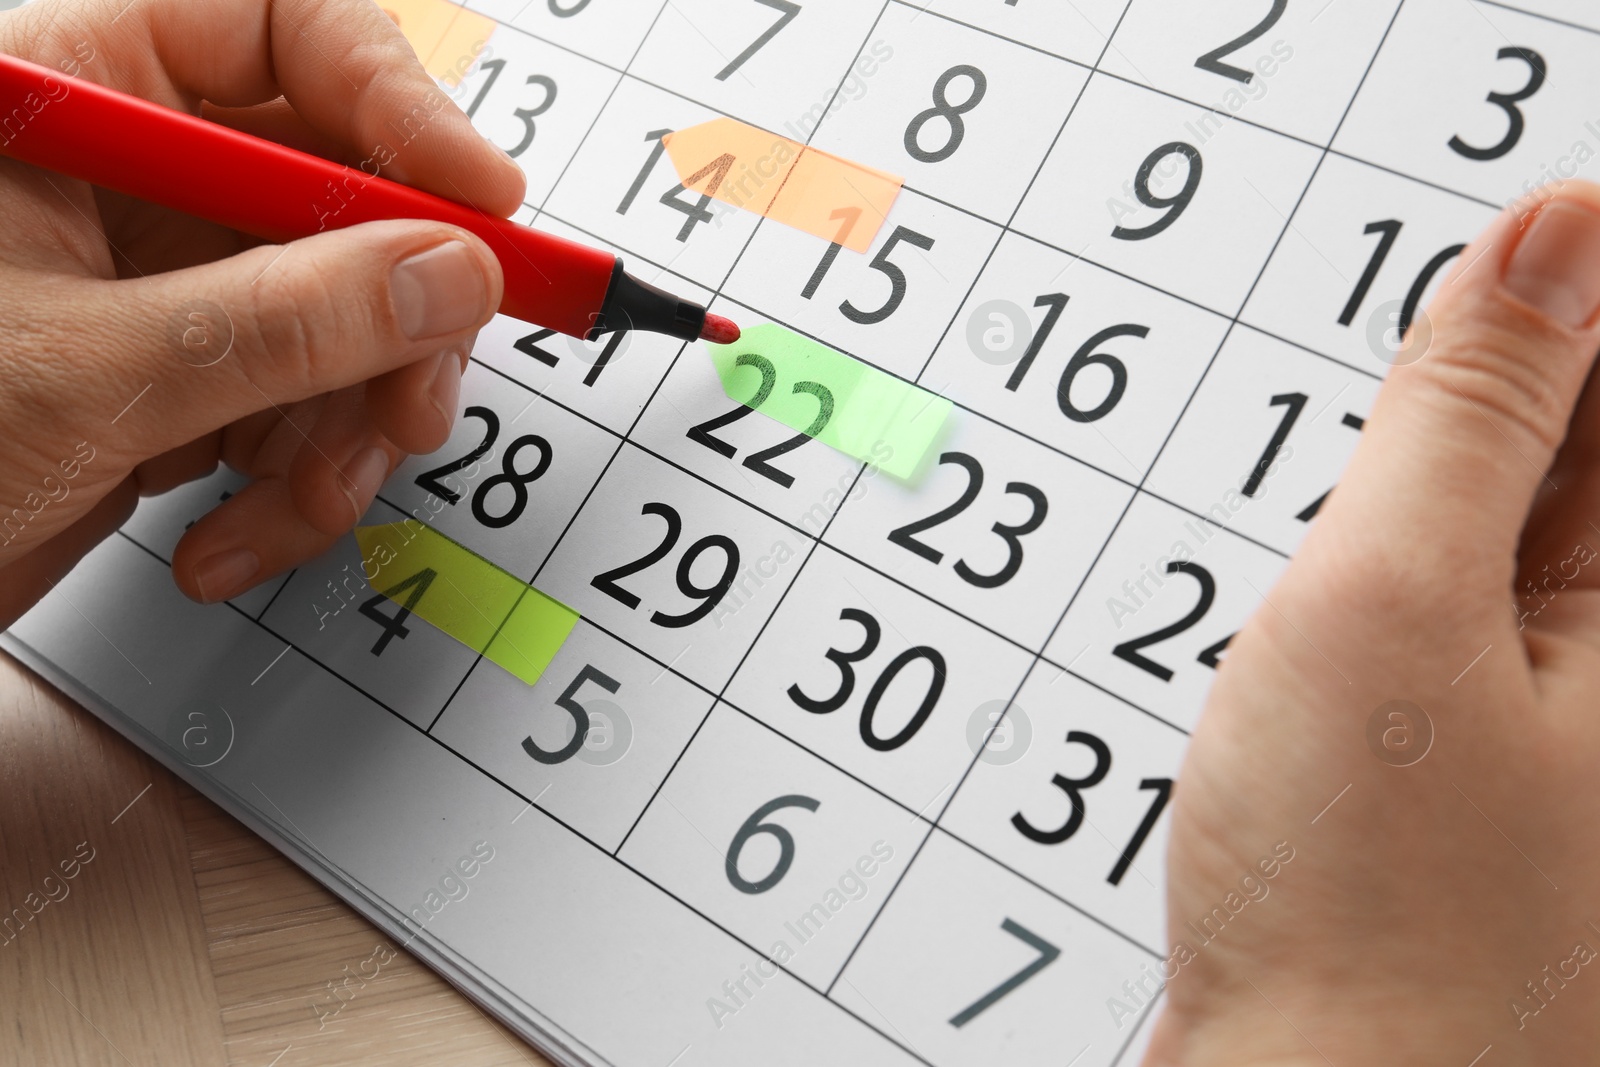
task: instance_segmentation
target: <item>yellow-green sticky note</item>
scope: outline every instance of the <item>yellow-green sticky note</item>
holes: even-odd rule
[[[836,350],[771,322],[742,331],[740,340],[730,345],[707,345],[727,396],[831,447],[899,478],[911,477],[938,440],[954,405],[949,400],[881,371]]]
[[[387,525],[357,527],[354,533],[362,554],[363,572],[374,590],[531,685],[538,681],[580,618],[577,613],[424,524],[411,519]]]

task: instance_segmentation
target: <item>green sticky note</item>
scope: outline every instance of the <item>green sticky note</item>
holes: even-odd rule
[[[954,405],[948,400],[776,324],[772,322],[745,330],[737,343],[707,346],[727,396],[827,445],[900,478],[910,478],[937,442]]]
[[[530,684],[536,683],[577,623],[578,614],[429,527],[410,519],[398,523],[356,528],[354,533],[362,554],[364,572],[374,590]]]

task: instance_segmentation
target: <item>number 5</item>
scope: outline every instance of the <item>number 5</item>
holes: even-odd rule
[[[585,665],[576,677],[555,701],[556,706],[567,712],[572,718],[575,728],[573,737],[561,748],[556,750],[545,750],[536,744],[530,735],[521,742],[522,747],[530,757],[541,764],[554,765],[562,763],[576,755],[586,740],[590,724],[588,710],[574,698],[586,681],[591,681],[612,694],[617,694],[621,684],[610,678],[591,665]]]

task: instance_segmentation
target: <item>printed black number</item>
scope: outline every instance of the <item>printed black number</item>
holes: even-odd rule
[[[1193,609],[1178,621],[1142,637],[1132,639],[1114,647],[1112,654],[1166,682],[1170,682],[1173,676],[1172,670],[1142,654],[1142,649],[1165,641],[1187,631],[1202,620],[1214,603],[1216,591],[1215,578],[1203,565],[1188,561],[1175,561],[1167,563],[1166,572],[1170,574],[1184,573],[1194,578],[1199,585],[1199,597]],[[1209,666],[1216,667],[1215,654],[1221,649],[1212,645],[1196,659]]]
[[[571,716],[574,726],[574,735],[561,749],[547,750],[537,745],[531,736],[524,738],[521,744],[525,752],[537,762],[547,765],[561,764],[577,754],[585,742],[590,725],[589,711],[575,697],[585,682],[592,682],[612,694],[619,692],[620,684],[591,665],[585,665],[575,678],[555,701],[556,705]]]
[[[555,102],[557,95],[557,86],[554,80],[545,75],[533,74],[526,79],[525,85],[538,85],[543,91],[543,97],[540,103],[532,108],[521,108],[513,110],[513,115],[523,123],[525,128],[523,136],[516,145],[505,150],[511,158],[517,158],[527,150],[533,142],[536,134],[536,126],[534,119],[546,113]]]
[[[1024,549],[1020,539],[1038,530],[1048,515],[1048,500],[1042,491],[1027,483],[1009,482],[1005,494],[1022,496],[1032,503],[1032,512],[1023,523],[1015,525],[996,523],[990,529],[1006,542],[1009,552],[1007,561],[1000,571],[987,575],[975,571],[962,559],[953,568],[962,579],[979,588],[996,588],[1004,585],[1016,576],[1024,560]],[[940,465],[951,464],[961,467],[968,475],[968,485],[953,504],[927,517],[891,531],[888,540],[937,565],[943,561],[943,552],[917,539],[916,535],[943,524],[968,509],[980,493],[984,478],[982,466],[973,456],[957,452],[947,452],[940,457]]]
[[[796,382],[792,388],[794,394],[810,394],[818,400],[818,414],[804,432],[768,448],[752,454],[742,462],[745,467],[785,488],[793,486],[793,476],[773,466],[770,460],[799,448],[820,433],[832,419],[835,399],[829,389],[817,382]],[[743,354],[735,359],[735,366],[754,366],[760,373],[763,380],[748,405],[741,405],[719,416],[690,428],[685,436],[729,459],[735,458],[737,446],[712,435],[714,431],[745,418],[768,400],[775,386],[777,370],[769,360],[754,354]]]
[[[817,382],[802,381],[794,384],[791,391],[796,394],[808,394],[814,396],[818,403],[818,414],[804,431],[766,449],[753,453],[742,462],[745,467],[785,488],[791,487],[794,481],[793,476],[772,466],[770,461],[802,446],[822,431],[832,419],[835,405],[832,393],[824,386]]]
[[[1244,496],[1254,498],[1268,471],[1275,462],[1308,401],[1305,393],[1291,393],[1272,396],[1269,406],[1285,406],[1285,412],[1256,465],[1252,469],[1241,490]],[[1295,515],[1296,519],[1308,523],[1316,517],[1332,490],[1330,489]],[[1364,418],[1348,412],[1342,417],[1341,424],[1361,432],[1364,427]],[[1215,667],[1215,662],[1206,664]]]
[[[395,638],[404,639],[410,634],[405,622],[437,576],[437,572],[431,569],[425,569],[366,601],[359,608],[360,613],[377,623],[384,631],[370,651],[375,656],[381,656],[390,641]],[[412,590],[393,616],[386,615],[380,608],[406,590]]]
[[[1201,154],[1194,146],[1180,141],[1162,145],[1150,153],[1139,167],[1133,184],[1136,198],[1147,207],[1166,210],[1166,214],[1147,226],[1131,228],[1116,226],[1112,232],[1114,238],[1131,241],[1148,239],[1161,233],[1173,224],[1184,212],[1192,201],[1201,181],[1203,166]],[[1168,197],[1157,196],[1151,189],[1149,183],[1157,165],[1163,160],[1174,155],[1182,155],[1187,162],[1187,171],[1183,187],[1175,195]]]
[[[1095,755],[1095,764],[1090,773],[1081,778],[1071,778],[1058,774],[1052,777],[1052,784],[1061,790],[1070,802],[1070,813],[1062,826],[1052,830],[1042,831],[1035,827],[1019,812],[1013,815],[1012,822],[1016,829],[1031,840],[1048,846],[1066,842],[1078,832],[1087,816],[1082,792],[1101,783],[1111,769],[1112,757],[1109,747],[1098,736],[1082,731],[1070,731],[1066,743],[1086,745]],[[1140,791],[1154,790],[1157,794],[1107,878],[1113,886],[1119,885],[1169,801],[1173,786],[1172,779],[1142,779]]]
[[[1341,325],[1350,326],[1364,303],[1378,274],[1388,257],[1403,226],[1399,220],[1384,220],[1367,224],[1363,232],[1367,234],[1381,233],[1378,245],[1357,283],[1338,320]],[[1465,250],[1465,244],[1456,244],[1443,249],[1427,262],[1414,280],[1403,301],[1397,327],[1399,339],[1404,339],[1413,321],[1428,287],[1441,269]]]
[[[1397,327],[1402,340],[1414,319],[1422,299],[1428,286],[1439,271],[1448,263],[1460,255],[1466,248],[1466,244],[1456,244],[1443,249],[1425,264],[1414,281],[1404,301]]]
[[[466,115],[470,118],[474,117],[478,109],[502,73],[506,65],[507,61],[503,59],[491,59],[484,61],[481,65],[481,69],[488,72],[488,76],[471,103],[466,110]]]
[[[1119,336],[1148,337],[1149,327],[1135,324],[1119,324],[1100,331],[1087,340],[1068,361],[1057,386],[1057,404],[1064,415],[1073,422],[1088,423],[1102,419],[1117,406],[1125,392],[1128,378],[1126,365],[1114,356],[1094,351],[1103,343]],[[1033,306],[1048,308],[1043,321],[1005,385],[1006,390],[1017,391],[1056,325],[1070,298],[1066,294],[1052,293],[1037,297]],[[1111,381],[1102,400],[1091,409],[1078,408],[1072,398],[1072,389],[1078,374],[1093,364],[1103,366],[1111,373]]]
[[[471,509],[475,519],[487,528],[499,529],[511,525],[521,517],[529,501],[528,485],[548,472],[554,454],[548,442],[538,435],[525,435],[513,441],[505,455],[501,473],[486,480],[472,496]],[[415,484],[453,506],[461,501],[461,494],[439,480],[474,464],[491,452],[500,431],[499,417],[490,409],[478,405],[466,409],[464,416],[480,419],[486,425],[483,442],[459,459],[423,473],[415,479]],[[502,484],[510,487],[513,497],[511,508],[499,516],[489,512],[487,502],[491,489]],[[532,447],[538,451],[539,457],[533,468],[525,473],[516,470],[516,458],[524,449]]]
[[[549,469],[553,456],[552,448],[545,439],[537,435],[525,435],[512,442],[505,454],[501,473],[485,480],[475,493],[471,503],[472,514],[479,523],[491,529],[501,529],[514,523],[521,517],[529,502],[528,485],[542,477]],[[488,498],[494,487],[502,484],[511,488],[512,502],[509,509],[497,516],[488,510]],[[516,468],[517,457],[525,448],[534,448],[538,453],[538,458],[531,470],[523,473]]]
[[[800,5],[786,0],[755,0],[755,2],[782,12],[779,19],[713,77],[716,81],[724,81],[741,67],[789,24],[801,11]]]
[[[557,17],[568,18],[580,13],[588,6],[591,0],[576,0],[569,6],[564,6],[557,0],[548,0],[548,7],[551,13]]]
[[[912,158],[924,163],[938,163],[950,158],[959,148],[965,137],[964,116],[979,105],[987,92],[987,78],[983,71],[972,65],[962,64],[950,68],[940,75],[934,84],[932,96],[935,105],[917,114],[907,127],[903,140],[905,149]],[[924,125],[936,118],[945,118],[950,133],[944,145],[934,150],[926,150],[921,147],[920,140]],[[951,82],[960,76],[971,80],[972,88],[967,99],[954,105],[946,98]]]
[[[686,219],[676,239],[686,243],[696,225],[712,221],[714,216],[707,208],[735,160],[731,154],[724,154],[684,181],[674,185],[659,197],[659,202],[684,214]],[[644,139],[654,144],[643,166],[616,209],[616,213],[626,215],[666,150],[662,138],[673,131],[666,129],[648,131]],[[693,203],[683,198],[690,188],[708,176],[712,179],[707,185],[707,192],[700,194],[698,201]]]
[[[561,360],[558,356],[539,346],[541,342],[555,336],[557,331],[547,328],[513,341],[513,348],[551,367],[556,367]],[[592,387],[612,360],[629,331],[619,330],[608,334],[601,352],[583,379],[585,387]]]
[[[732,154],[723,154],[681,183],[667,190],[659,199],[660,203],[684,214],[687,218],[676,237],[679,242],[687,242],[696,225],[713,221],[714,217],[708,208],[713,199],[713,195],[727,175],[736,159]],[[693,204],[682,198],[694,185],[708,177],[712,178],[707,184],[706,189]]]
[[[1258,461],[1252,468],[1241,490],[1245,497],[1252,498],[1256,495],[1267,473],[1275,462],[1296,422],[1301,415],[1309,399],[1305,393],[1278,394],[1270,398],[1269,406],[1274,407],[1282,406],[1286,408],[1285,413]]]
[[[1047,307],[1046,315],[1027,348],[1005,384],[1006,389],[1014,392],[1019,388],[1044,345],[1054,330],[1070,299],[1066,294],[1052,293],[1036,297],[1033,307]]]
[[[830,220],[842,220],[835,241],[829,245],[801,293],[802,298],[808,300],[812,299],[831,268],[838,255],[843,248],[843,243],[860,219],[862,210],[854,205],[836,210],[829,215]]]
[[[1140,791],[1153,791],[1157,794],[1116,864],[1108,875],[1107,881],[1114,886],[1120,885],[1121,881],[1170,799],[1174,783],[1169,778],[1141,779]]]
[[[1479,148],[1468,144],[1457,135],[1453,135],[1448,142],[1449,147],[1465,158],[1478,161],[1490,161],[1507,155],[1518,143],[1525,129],[1525,117],[1517,104],[1528,99],[1538,92],[1546,80],[1547,66],[1542,54],[1524,47],[1508,46],[1500,49],[1496,55],[1499,60],[1514,59],[1525,63],[1529,69],[1528,81],[1522,88],[1512,93],[1491,92],[1487,97],[1488,102],[1502,109],[1507,116],[1508,128],[1502,140],[1487,148]]]
[[[859,732],[863,742],[876,751],[891,751],[902,746],[917,734],[936,706],[945,683],[946,661],[937,650],[927,646],[918,646],[901,653],[883,670],[867,695],[860,718]],[[814,714],[829,714],[843,707],[853,692],[857,679],[852,665],[873,655],[881,639],[881,626],[871,614],[855,608],[844,608],[840,615],[841,620],[853,622],[863,627],[863,638],[859,647],[851,652],[831,648],[824,656],[838,667],[841,676],[838,689],[832,696],[820,700],[809,697],[794,683],[787,691],[790,698],[798,707]],[[907,667],[920,659],[927,662],[931,670],[929,686],[915,713],[898,733],[888,738],[879,737],[874,728],[874,719],[879,705],[894,679]]]
[[[770,361],[758,355],[742,354],[735,361],[735,367],[750,366],[757,368],[762,378],[761,384],[748,404],[738,406],[726,413],[689,429],[686,437],[730,459],[736,455],[738,447],[714,436],[712,432],[744,419],[765,403],[776,386],[776,369]]]
[[[963,1010],[950,1018],[949,1023],[954,1027],[959,1028],[964,1026],[1045,968],[1059,957],[1061,950],[1011,919],[1006,917],[1001,924],[1002,930],[1024,942],[1039,953],[1039,957]]]
[[[683,555],[676,570],[676,585],[685,598],[701,601],[700,605],[681,615],[671,615],[656,610],[650,617],[651,623],[667,628],[688,627],[711,613],[730,589],[737,573],[740,555],[737,545],[725,535],[713,534],[696,541]],[[619,580],[652,567],[670,554],[681,536],[683,522],[677,511],[667,504],[652,501],[644,505],[640,514],[660,516],[667,524],[666,535],[658,546],[639,559],[594,577],[590,585],[631,609],[638,609],[640,598],[617,584]],[[723,574],[709,587],[696,586],[692,577],[693,566],[701,556],[713,549],[722,552],[726,560]]]
[[[1040,844],[1053,845],[1065,842],[1079,830],[1085,817],[1085,807],[1081,791],[1098,785],[1110,771],[1112,759],[1111,752],[1103,740],[1091,733],[1075,730],[1067,733],[1067,744],[1085,744],[1095,755],[1095,763],[1089,774],[1077,779],[1058,774],[1052,776],[1052,783],[1066,795],[1070,804],[1070,813],[1061,826],[1051,830],[1041,830],[1035,827],[1019,812],[1013,815],[1011,821],[1015,828],[1026,837]]]
[[[461,458],[423,473],[415,479],[415,484],[450,505],[455,505],[461,500],[461,494],[443,483],[440,479],[474,464],[490,452],[500,430],[498,416],[490,409],[479,406],[469,406],[464,413],[464,417],[479,419],[485,423],[485,436],[483,442]]]
[[[1082,423],[1095,422],[1109,414],[1120,401],[1126,390],[1128,376],[1126,366],[1114,356],[1094,351],[1101,344],[1118,336],[1148,337],[1148,327],[1134,324],[1120,324],[1105,329],[1095,334],[1085,342],[1068,362],[1058,385],[1057,400],[1060,410],[1071,421]],[[1071,389],[1078,373],[1092,365],[1106,366],[1111,375],[1111,382],[1103,399],[1094,408],[1080,409],[1072,402]]]
[[[650,175],[665,152],[665,146],[662,138],[674,131],[668,129],[660,129],[646,132],[645,141],[654,143],[644,165],[616,209],[617,214],[624,215],[628,212]]]
[[[1368,223],[1363,232],[1368,235],[1376,233],[1381,234],[1378,245],[1364,270],[1338,319],[1339,325],[1350,326],[1365,300],[1378,273],[1391,251],[1403,226],[1402,221],[1390,219]]]
[[[1272,0],[1271,10],[1263,20],[1245,33],[1212,51],[1201,56],[1194,62],[1197,68],[1247,84],[1253,80],[1253,72],[1224,62],[1225,57],[1257,40],[1270,30],[1283,16],[1287,7],[1287,0]]]
[[[793,794],[778,797],[762,805],[741,825],[730,844],[726,857],[725,869],[729,882],[740,892],[753,895],[768,891],[780,882],[791,867],[794,857],[795,844],[791,833],[780,824],[763,822],[765,818],[784,808],[795,807],[814,812],[820,807],[820,801],[801,795]],[[738,859],[745,844],[756,834],[770,834],[777,842],[781,853],[771,872],[757,881],[746,880],[739,872]]]
[[[890,261],[889,256],[901,241],[928,252],[935,246],[935,240],[903,226],[897,226],[870,263],[868,268],[884,274],[890,281],[891,291],[885,303],[878,310],[862,311],[847,300],[840,305],[840,312],[853,321],[865,325],[872,325],[886,320],[900,307],[907,293],[907,278],[902,268]],[[840,245],[830,245],[801,295],[809,300],[835,261]]]
[[[543,348],[539,347],[540,343],[556,335],[556,330],[544,328],[513,342],[514,349],[551,367],[556,367],[559,363],[559,357]]]
[[[534,119],[546,113],[555,102],[558,89],[554,80],[545,75],[533,74],[526,79],[525,85],[538,85],[543,92],[542,100],[536,107],[515,109],[512,114],[524,123],[524,135],[516,145],[505,150],[513,158],[517,158],[530,147],[536,134],[536,126]],[[489,75],[467,109],[468,118],[473,117],[503,72],[507,62],[503,59],[491,59],[483,62],[481,66]]]

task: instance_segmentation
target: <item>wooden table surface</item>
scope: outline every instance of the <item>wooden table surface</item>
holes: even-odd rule
[[[300,1067],[329,1064],[540,1065],[549,1063],[251,832],[10,657],[0,658],[0,1063],[98,1065],[233,1065],[237,1067]]]

